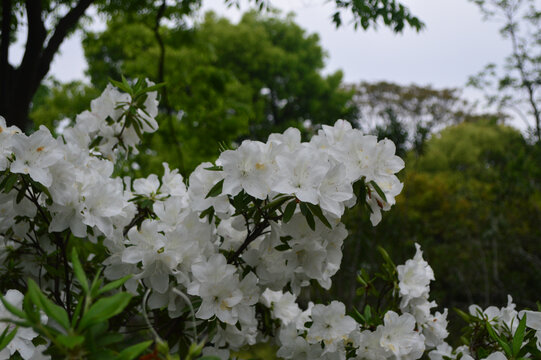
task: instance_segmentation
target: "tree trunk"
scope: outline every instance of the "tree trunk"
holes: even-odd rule
[[[18,73],[11,67],[6,79],[1,79],[3,84],[2,89],[3,90],[0,94],[0,116],[4,117],[8,126],[13,125],[19,127],[22,131],[26,131],[30,129],[32,124],[29,118],[29,111],[32,99],[37,87],[29,84],[26,77],[21,78]]]
[[[10,30],[9,24],[13,15],[11,0],[2,0],[2,34],[0,38],[0,115],[6,119],[7,125],[14,125],[25,131],[30,129],[32,125],[29,115],[30,107],[34,96],[38,89],[40,84],[49,71],[50,65],[61,44],[68,34],[77,24],[79,20],[94,0],[79,0],[56,25],[55,29],[47,31],[42,18],[43,9],[40,1],[26,0],[25,4],[28,28],[25,50],[21,63],[17,69],[10,65],[8,61]]]

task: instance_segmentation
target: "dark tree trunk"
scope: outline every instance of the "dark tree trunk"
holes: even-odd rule
[[[25,2],[28,27],[27,41],[22,61],[18,68],[13,68],[8,61],[10,30],[10,22],[12,14],[12,5],[11,0],[2,0],[2,34],[0,38],[0,116],[5,117],[7,125],[16,125],[22,130],[28,130],[32,125],[29,116],[30,107],[34,96],[38,89],[40,84],[49,71],[51,63],[61,44],[70,31],[74,29],[80,19],[94,0],[81,0],[59,21],[48,39],[42,16],[43,11],[41,1],[29,0]]]

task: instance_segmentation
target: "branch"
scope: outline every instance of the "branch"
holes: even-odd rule
[[[38,80],[44,79],[48,72],[53,58],[57,52],[61,44],[71,30],[73,30],[87,9],[95,0],[80,0],[75,7],[71,8],[69,12],[59,21],[52,35],[43,51],[42,55],[39,62],[38,73]],[[37,2],[34,0],[30,0],[30,2]]]
[[[247,237],[244,241],[242,245],[228,258],[228,263],[231,263],[237,259],[240,255],[248,246],[251,243],[258,238],[269,225],[269,222],[266,218],[263,222],[259,223],[253,231],[253,232],[249,233]]]
[[[541,143],[541,112],[537,106],[534,93],[535,93],[534,82],[529,79],[525,69],[524,59],[525,57],[524,51],[520,47],[518,43],[518,37],[515,31],[515,21],[513,17],[515,9],[510,9],[506,12],[506,16],[508,23],[508,32],[512,43],[513,51],[512,55],[515,59],[516,63],[516,68],[519,72],[521,80],[521,87],[525,88],[528,94],[528,101],[531,107],[535,122],[535,129],[537,141]]]
[[[11,0],[2,0],[2,20],[0,34],[0,79],[7,79],[8,65],[9,64],[8,59],[10,41],[11,33],[11,15],[12,5]],[[4,96],[3,85],[0,91],[1,96]],[[6,83],[3,80],[2,83]]]
[[[45,29],[42,17],[42,8],[41,1],[30,0],[26,0],[26,8],[28,27],[27,41],[25,47],[25,52],[23,58],[19,67],[19,71],[28,79],[32,82],[34,77],[37,66],[38,60],[41,54],[46,35],[46,29]]]

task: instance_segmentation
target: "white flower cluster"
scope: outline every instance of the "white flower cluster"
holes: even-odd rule
[[[27,189],[23,198],[17,196],[24,185],[19,179],[9,192],[0,194],[4,211],[0,212],[0,227],[7,243],[12,235],[21,242],[32,241],[30,228],[31,219],[42,215],[36,210],[44,210],[49,216],[48,232],[60,232],[68,229],[77,237],[95,240],[101,237],[110,255],[105,262],[105,275],[112,280],[128,274],[135,275],[125,286],[134,293],[142,285],[153,290],[148,302],[150,308],[167,308],[172,317],[179,316],[185,305],[178,291],[201,299],[196,315],[200,320],[217,319],[223,323],[211,341],[217,349],[227,344],[232,349],[255,343],[258,335],[255,305],[264,291],[280,291],[288,286],[290,300],[314,279],[327,289],[331,286],[331,278],[340,267],[343,241],[348,234],[340,220],[345,208],[357,203],[352,184],[360,180],[364,181],[366,200],[373,209],[371,220],[375,224],[381,220],[381,211],[389,209],[403,186],[395,175],[405,164],[396,156],[393,142],[363,135],[346,121],[339,121],[333,126],[326,126],[308,142],[302,142],[298,129],[271,135],[267,142],[244,141],[237,150],[224,151],[214,166],[209,163],[201,164],[190,177],[188,188],[177,170],[171,171],[166,163],[162,178],[154,175],[141,179],[113,178],[114,163],[121,149],[134,151],[141,132],[152,132],[158,127],[154,117],[157,113],[156,92],[148,93],[143,108],[136,113],[143,121],[130,123],[126,114],[131,98],[109,85],[99,98],[91,102],[91,110],[78,115],[74,126],[64,129],[62,137],[56,140],[44,126],[28,137],[14,127],[7,128],[4,120],[0,119],[0,170],[6,174],[27,174],[31,180],[44,188],[39,197]],[[308,340],[313,345],[322,339],[329,343],[326,352],[338,350],[337,341],[345,337],[355,326],[354,321],[344,315],[343,304],[334,303],[328,307],[316,305],[310,315],[314,324],[310,329]],[[236,211],[231,199],[248,195],[267,204],[281,196],[289,196],[290,203],[300,203],[285,224],[279,219],[269,219],[260,229]],[[137,199],[150,199],[153,216],[138,219]],[[306,203],[322,213],[309,224],[303,211]],[[332,311],[334,332],[325,330],[324,318],[327,311]],[[222,189],[214,196],[207,196],[221,181]],[[36,277],[34,265],[28,262],[28,275]],[[286,203],[277,208],[280,213],[285,211]],[[219,171],[207,170],[218,166]],[[288,314],[278,315],[285,320]],[[211,209],[213,215],[204,216]]]
[[[303,313],[295,302],[295,297],[289,293],[266,291],[262,296],[263,304],[270,308],[273,318],[277,319],[283,324],[279,339],[281,346],[277,354],[286,359],[346,359],[347,349],[354,349],[347,358],[373,360],[397,359],[412,360],[421,358],[426,349],[439,345],[447,335],[446,327],[447,323],[446,318],[447,313],[432,315],[430,309],[436,306],[435,302],[428,302],[429,282],[434,279],[433,271],[423,258],[420,248],[417,244],[417,252],[414,258],[397,267],[401,300],[401,315],[393,311],[389,311],[384,315],[383,323],[374,330],[364,329],[345,313],[344,304],[334,301],[328,306],[311,304]]]
[[[437,312],[433,315],[430,310],[438,305],[433,301],[429,301],[430,282],[435,280],[434,273],[429,264],[423,259],[420,244],[416,244],[416,253],[413,259],[407,260],[405,264],[397,266],[399,285],[399,294],[401,298],[400,308],[403,313],[409,313],[413,315],[418,326],[422,331],[425,338],[425,344],[427,348],[433,348],[438,346],[443,343],[448,334],[446,329],[447,325],[447,308],[443,313]]]
[[[268,340],[269,331],[262,331],[261,309],[265,310],[277,328],[278,355],[285,359],[419,359],[427,349],[432,360],[469,355],[465,349],[454,350],[443,341],[447,336],[447,311],[430,313],[437,303],[429,300],[429,285],[435,276],[417,244],[416,256],[397,268],[399,284],[400,312],[388,311],[379,327],[364,329],[347,313],[344,304],[333,300],[329,305],[311,304],[303,311],[296,301],[301,289],[316,280],[325,290],[329,288],[342,260],[342,244],[348,233],[340,220],[346,208],[365,201],[372,210],[370,219],[374,226],[381,220],[381,211],[389,210],[403,187],[395,174],[405,166],[391,141],[364,135],[342,119],[333,126],[325,126],[308,142],[302,142],[298,129],[270,135],[267,142],[245,141],[235,150],[224,151],[215,164],[203,163],[189,176],[188,187],[180,174],[164,163],[164,175],[137,179],[113,177],[115,162],[122,150],[134,151],[142,133],[156,131],[157,93],[149,91],[141,109],[132,110],[130,97],[109,85],[101,96],[92,102],[90,110],[78,115],[74,126],[65,129],[61,138],[55,139],[44,126],[28,137],[0,118],[0,177],[4,184],[10,183],[9,190],[0,194],[0,239],[4,248],[14,248],[25,242],[38,244],[45,253],[54,249],[44,238],[34,239],[32,219],[39,218],[47,224],[47,232],[54,233],[69,230],[74,236],[104,243],[109,255],[104,264],[106,278],[116,279],[128,274],[134,275],[124,286],[135,294],[143,287],[153,290],[146,305],[152,309],[167,309],[171,317],[182,316],[188,295],[197,306],[195,315],[199,322],[217,322],[204,353],[229,359],[229,350],[237,350],[245,345]],[[30,342],[36,334],[20,330],[14,342],[4,352],[18,352],[26,360],[42,352]],[[510,305],[503,310],[487,309],[484,315],[516,330],[518,313]],[[541,315],[528,311],[528,324],[541,338]],[[31,261],[24,262],[27,277],[39,277]],[[6,295],[7,300],[20,305],[21,295],[12,291]],[[360,200],[356,198],[353,187],[360,183],[362,188]],[[128,119],[135,113],[138,121]],[[14,174],[27,174],[18,179]]]
[[[338,120],[334,126],[324,125],[322,130],[307,143],[301,142],[301,135],[298,129],[290,128],[282,134],[272,134],[266,143],[245,140],[238,149],[223,152],[217,162],[223,169],[224,182],[223,187],[224,194],[235,195],[242,190],[255,198],[264,199],[278,193],[295,195],[300,201],[318,205],[329,214],[338,218],[344,213],[344,208],[355,204],[352,184],[364,177],[366,184],[374,180],[384,193],[384,200],[373,187],[366,198],[373,210],[371,219],[374,226],[381,220],[381,210],[389,210],[403,186],[395,175],[399,171],[405,166],[403,160],[395,155],[395,144],[387,139],[378,142],[376,137],[364,135],[347,121]]]

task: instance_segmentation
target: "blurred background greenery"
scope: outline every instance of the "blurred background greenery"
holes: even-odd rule
[[[307,139],[324,124],[332,124],[337,119],[346,119],[365,132],[389,138],[395,142],[398,154],[406,160],[406,167],[400,174],[404,189],[392,211],[384,214],[382,222],[373,229],[366,214],[357,209],[346,213],[344,220],[351,234],[345,244],[343,264],[329,292],[314,289],[316,300],[340,299],[349,306],[356,304],[356,274],[360,267],[372,271],[380,262],[375,245],[383,246],[398,265],[413,256],[415,242],[420,243],[437,279],[432,288],[433,297],[441,306],[465,308],[472,302],[484,307],[490,304],[503,305],[510,293],[520,307],[534,307],[541,293],[541,148],[537,134],[524,134],[506,124],[509,115],[499,111],[479,112],[475,105],[463,97],[460,89],[438,89],[413,85],[407,86],[384,82],[346,84],[340,71],[326,75],[322,74],[325,56],[317,35],[307,33],[295,23],[293,17],[270,13],[247,12],[237,24],[209,12],[197,27],[180,24],[169,26],[162,24],[156,33],[155,14],[128,12],[110,18],[103,32],[86,32],[84,47],[91,83],[60,83],[51,79],[42,83],[33,101],[30,116],[36,127],[42,124],[59,129],[89,106],[90,100],[99,95],[110,79],[144,77],[167,84],[163,93],[159,118],[160,130],[146,138],[147,148],[136,157],[136,168],[123,170],[130,175],[143,175],[162,171],[161,163],[166,160],[186,176],[201,162],[216,159],[222,146],[233,147],[244,139],[263,139],[290,126],[299,128]]]

